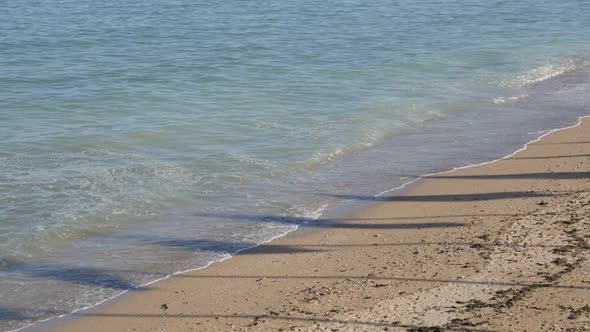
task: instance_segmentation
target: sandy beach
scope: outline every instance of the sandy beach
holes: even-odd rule
[[[38,326],[43,331],[415,331],[582,331],[590,329],[590,151],[590,119],[585,119],[580,126],[554,132],[507,159],[422,179],[398,197],[349,196],[351,200],[373,202],[370,207],[338,220],[320,220],[314,225],[201,270],[175,276],[131,293],[107,304]]]

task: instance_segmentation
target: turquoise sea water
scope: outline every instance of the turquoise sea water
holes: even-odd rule
[[[499,158],[553,128],[574,124],[578,116],[590,114],[590,3],[584,0],[460,1],[235,1],[152,1],[24,0],[5,3],[0,11],[0,330],[12,330],[103,301],[128,289],[179,271],[197,268],[310,223],[324,212],[398,186],[418,175]]]

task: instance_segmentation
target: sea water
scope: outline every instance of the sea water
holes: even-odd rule
[[[266,1],[136,0],[124,1],[54,0],[42,1],[6,1],[0,10],[0,330],[13,330],[86,307],[176,272],[198,268],[301,227],[312,225],[326,210],[369,198],[423,175],[499,158],[551,129],[577,123],[577,117],[590,113],[590,2],[584,0],[460,1],[427,0],[323,1]]]

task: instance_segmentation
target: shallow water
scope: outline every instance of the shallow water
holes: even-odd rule
[[[323,212],[351,201],[362,201],[420,175],[497,158],[512,152],[549,129],[574,124],[578,116],[588,114],[590,4],[584,1],[455,2],[441,1],[374,1],[369,4],[346,1],[253,1],[247,2],[163,1],[92,2],[91,1],[22,1],[7,3],[0,13],[0,291],[0,329],[9,330],[93,304],[132,288],[178,271],[196,268],[310,223]]]

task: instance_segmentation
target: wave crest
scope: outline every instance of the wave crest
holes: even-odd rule
[[[516,88],[523,87],[545,81],[564,74],[590,65],[590,57],[585,56],[583,57],[578,57],[561,62],[553,63],[550,62],[509,79],[500,80],[499,85],[505,88]]]

